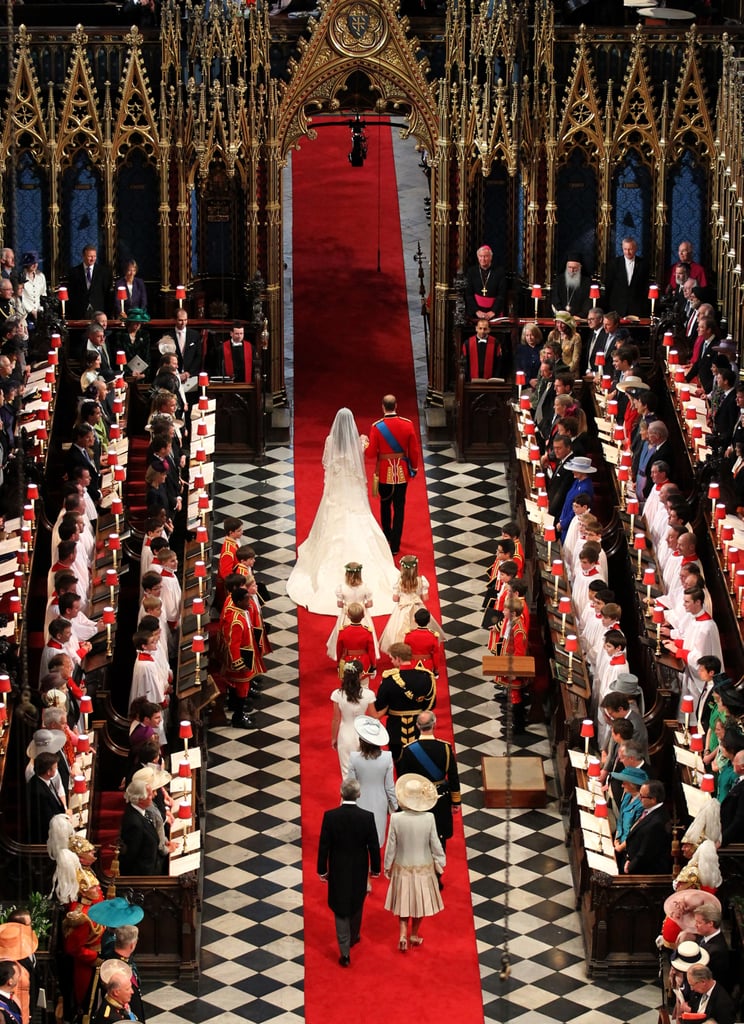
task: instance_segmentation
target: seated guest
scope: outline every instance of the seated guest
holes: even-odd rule
[[[503,373],[501,344],[489,333],[488,321],[480,319],[476,322],[475,334],[462,344],[462,353],[465,365],[465,372],[466,380],[471,381],[475,379],[489,379],[495,377],[502,377]]]
[[[658,780],[648,780],[641,785],[640,796],[643,805],[644,813],[630,830],[626,842],[626,861],[623,871],[627,874],[666,874],[671,872],[672,861],[671,854],[671,837],[669,817],[664,807],[665,791],[663,783]]]

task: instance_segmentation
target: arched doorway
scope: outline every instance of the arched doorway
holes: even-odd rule
[[[325,7],[280,102],[274,137],[268,142],[267,209],[278,214],[269,218],[268,239],[267,309],[272,332],[270,363],[270,387],[276,399],[285,400],[283,339],[284,317],[282,296],[283,262],[281,168],[286,165],[290,151],[305,137],[314,140],[317,136],[313,121],[354,115],[386,116],[405,125],[404,132],[413,136],[427,155],[432,168],[432,197],[436,196],[438,124],[436,98],[394,5],[388,0],[373,4],[360,0],[340,0]],[[445,378],[444,319],[447,278],[439,269],[447,267],[447,232],[438,232],[435,219],[429,250],[432,282],[430,387],[443,390]]]

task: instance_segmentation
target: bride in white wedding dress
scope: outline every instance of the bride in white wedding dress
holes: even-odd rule
[[[324,490],[309,536],[299,547],[297,561],[287,582],[287,594],[299,606],[305,607],[312,613],[338,615],[336,588],[344,576],[344,566],[351,561],[361,563],[366,587],[373,595],[373,614],[389,614],[394,608],[392,593],[398,575],[389,546],[370,507],[362,451],[368,440],[360,436],[350,409],[342,408],[337,413],[325,443],[322,462],[325,472]]]

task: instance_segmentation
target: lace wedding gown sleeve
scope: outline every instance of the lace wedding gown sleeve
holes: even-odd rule
[[[388,544],[370,506],[362,453],[362,443],[351,413],[347,408],[338,412],[324,446],[323,459],[325,477],[323,494],[308,538],[298,547],[298,558],[287,583],[287,594],[297,604],[316,614],[338,615],[336,591],[339,581],[344,579],[344,565],[351,560],[361,563],[365,587],[373,594],[375,614],[388,614],[393,610],[392,589],[398,575]]]

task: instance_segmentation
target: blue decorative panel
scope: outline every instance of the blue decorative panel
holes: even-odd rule
[[[622,238],[632,236],[637,242],[640,255],[648,255],[650,237],[652,186],[650,174],[635,151],[631,150],[615,174],[614,185],[615,230],[614,243],[614,255],[622,255]]]
[[[47,251],[48,239],[47,232],[49,203],[48,198],[48,185],[46,173],[36,162],[29,151],[22,151],[18,157],[16,176],[14,244],[16,249],[17,264],[20,270],[20,260],[22,253],[29,251],[39,251],[42,262]],[[43,270],[49,277],[49,268],[45,266]]]
[[[679,244],[686,239],[692,242],[695,261],[704,263],[703,255],[704,235],[703,211],[706,207],[706,190],[704,173],[691,151],[686,150],[679,164],[671,171],[671,182],[669,214],[669,263],[677,261]]]
[[[191,215],[190,219],[191,229],[191,272],[194,277],[198,272],[198,248],[199,226],[198,215],[199,207],[196,189],[192,189],[190,195]]]
[[[597,186],[595,169],[587,164],[586,156],[581,148],[577,147],[572,150],[569,160],[559,169],[557,177],[557,218],[553,272],[557,273],[565,264],[567,252],[576,251],[582,254],[584,272],[592,274],[596,265]]]
[[[473,240],[475,249],[485,242],[492,247],[494,254],[494,264],[502,266],[508,264],[507,231],[508,189],[508,175],[505,167],[497,162],[485,183],[484,194],[484,227],[483,238]]]
[[[525,212],[526,194],[523,188],[523,179],[521,171],[518,176],[517,228],[517,244],[516,265],[518,274],[524,277],[525,269]]]
[[[125,165],[120,168],[117,177],[117,213],[118,239],[116,272],[121,274],[124,261],[134,258],[138,265],[138,276],[150,280],[160,280],[160,237],[158,217],[159,197],[158,177],[155,169],[146,159],[141,150],[135,149],[130,152]]]
[[[62,224],[66,226],[67,232],[62,251],[69,268],[81,262],[82,251],[85,245],[94,244],[101,248],[100,224],[101,220],[101,182],[86,153],[81,150],[76,155],[72,165],[64,172],[62,186]]]

